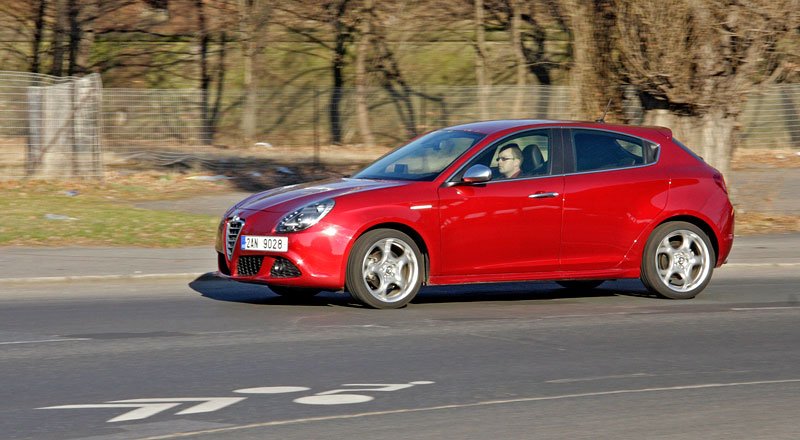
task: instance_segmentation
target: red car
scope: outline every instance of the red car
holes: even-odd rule
[[[594,288],[607,279],[640,278],[647,289],[665,298],[691,299],[706,287],[714,269],[726,261],[733,242],[734,214],[722,175],[674,138],[668,128],[609,125],[604,123],[531,120],[502,120],[467,124],[442,129],[419,137],[384,156],[351,177],[276,188],[250,196],[228,210],[220,223],[216,245],[220,273],[237,281],[267,284],[277,295],[308,296],[323,290],[348,292],[356,299],[374,308],[397,308],[411,301],[423,285],[552,280],[571,288]]]

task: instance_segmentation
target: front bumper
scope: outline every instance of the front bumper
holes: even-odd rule
[[[216,249],[218,254],[218,267],[220,274],[235,281],[293,287],[304,287],[328,290],[341,290],[344,286],[344,272],[348,248],[354,232],[323,221],[304,231],[280,234],[275,232],[275,227],[283,214],[260,211],[243,211],[236,213],[244,223],[230,249],[226,245],[227,223],[232,219],[228,218],[223,219],[218,230]],[[287,252],[267,252],[241,249],[239,237],[245,235],[273,236],[278,235],[288,237],[289,244]]]

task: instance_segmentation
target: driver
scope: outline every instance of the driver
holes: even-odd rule
[[[497,156],[498,165],[498,169],[501,175],[501,179],[509,179],[519,177],[521,173],[522,155],[521,149],[519,147],[516,143],[510,143],[502,146]]]

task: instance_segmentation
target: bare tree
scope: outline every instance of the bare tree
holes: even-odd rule
[[[371,128],[367,95],[367,61],[369,49],[372,44],[373,36],[373,23],[377,20],[375,12],[375,5],[374,0],[365,0],[362,10],[360,14],[359,34],[356,51],[355,70],[355,92],[356,110],[358,125],[362,140],[366,145],[370,146],[375,145],[375,139]]]
[[[488,98],[491,86],[491,81],[487,67],[488,55],[486,47],[485,26],[485,13],[483,0],[474,0],[474,28],[475,36],[474,47],[476,55],[475,64],[475,69],[476,81],[478,89],[478,102],[481,119],[485,120],[489,118],[488,105]]]
[[[242,67],[243,72],[244,100],[242,111],[241,128],[245,139],[248,143],[255,138],[258,112],[257,91],[258,83],[255,81],[259,57],[265,46],[265,33],[272,14],[272,5],[270,0],[239,0],[240,41],[242,49],[243,62]]]
[[[584,96],[598,113],[605,100],[611,97],[616,103],[617,114],[627,85],[635,86],[642,103],[645,123],[669,126],[683,139],[720,170],[727,171],[747,94],[772,81],[784,73],[786,55],[781,49],[781,41],[800,27],[800,0],[714,0],[698,1],[686,0],[644,1],[622,0],[596,0],[589,6],[576,9],[583,16],[582,23],[590,29],[593,40],[576,41],[576,51],[589,54],[582,69],[589,88]]]

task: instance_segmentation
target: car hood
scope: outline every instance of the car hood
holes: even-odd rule
[[[291,211],[314,201],[337,197],[343,195],[392,187],[408,184],[410,182],[341,178],[320,181],[281,187],[254,194],[248,197],[235,205],[231,210]]]

